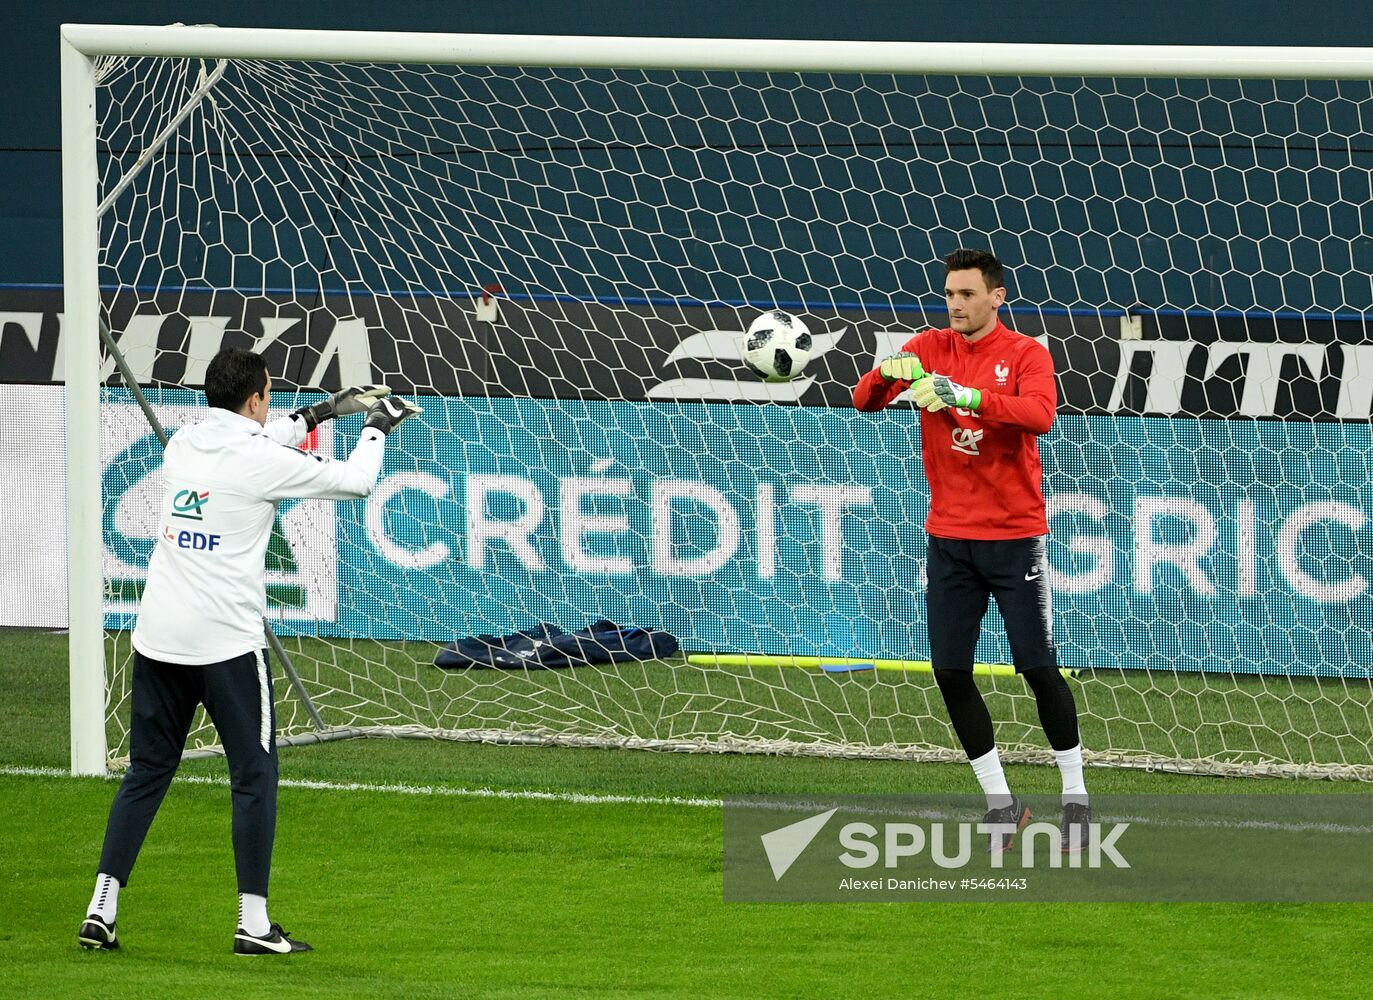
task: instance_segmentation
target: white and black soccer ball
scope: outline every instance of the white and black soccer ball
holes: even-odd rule
[[[780,310],[772,310],[757,317],[750,325],[743,339],[743,361],[748,368],[768,382],[785,382],[797,377],[804,369],[811,355],[813,339],[807,327],[799,317]]]

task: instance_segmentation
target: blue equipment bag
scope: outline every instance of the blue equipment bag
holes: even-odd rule
[[[599,620],[583,630],[569,633],[547,622],[507,636],[479,635],[457,640],[438,652],[434,665],[444,669],[488,668],[505,669],[552,669],[594,664],[657,659],[677,653],[679,641],[667,631],[617,625],[607,620]]]

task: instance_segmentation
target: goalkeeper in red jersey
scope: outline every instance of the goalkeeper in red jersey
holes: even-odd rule
[[[1004,621],[1016,670],[1034,693],[1041,722],[1063,778],[1063,850],[1081,849],[1090,819],[1074,695],[1059,670],[1053,636],[1046,548],[1048,530],[1037,436],[1051,429],[1057,401],[1053,364],[1049,352],[1034,339],[1008,329],[997,316],[1005,297],[1003,265],[989,251],[958,249],[944,259],[950,329],[922,331],[858,382],[853,401],[858,411],[881,411],[909,388],[921,414],[921,452],[931,494],[928,518],[927,619],[934,675],[959,740],[988,799],[987,822],[1006,831],[993,836],[992,851],[1007,850],[1030,816],[1027,806],[1010,792],[996,749],[991,716],[973,678],[974,653],[989,598],[994,598]]]

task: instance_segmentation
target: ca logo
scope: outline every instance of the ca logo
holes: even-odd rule
[[[984,430],[958,427],[952,431],[952,450],[967,455],[976,456],[980,454],[979,443],[984,435]]]
[[[209,491],[200,493],[192,489],[188,489],[178,492],[173,499],[172,516],[186,519],[203,520],[202,509],[209,497]]]

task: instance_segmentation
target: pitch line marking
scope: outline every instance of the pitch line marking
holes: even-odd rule
[[[435,785],[384,784],[282,778],[279,786],[309,790],[508,800],[541,801],[586,805],[637,805],[703,808],[722,808],[723,799],[667,796],[643,796],[458,787]],[[1307,832],[1373,834],[1373,826],[1321,823],[1294,823],[1260,820],[1159,819],[1138,815],[1112,815],[1110,821],[1158,827],[1272,830],[1299,833]],[[769,808],[785,811],[814,811],[838,804],[858,813],[936,820],[965,820],[967,815],[935,809],[886,806],[861,806],[837,797],[818,797],[812,800],[768,804]],[[0,776],[22,777],[71,778],[70,772],[61,768],[0,766]],[[195,775],[177,775],[175,783],[226,788],[229,779]],[[101,780],[116,781],[120,775],[106,774]]]
[[[573,804],[650,805],[719,808],[724,805],[721,799],[666,796],[642,796],[457,787],[434,785],[384,784],[360,782],[337,782],[317,780],[282,778],[279,782],[280,787],[327,791],[364,792],[418,796],[443,796],[516,800],[553,801]],[[69,771],[57,768],[0,766],[0,775],[20,777],[72,777]],[[199,775],[178,775],[173,782],[185,784],[224,787],[229,780]],[[121,775],[107,774],[102,780],[117,780]]]

